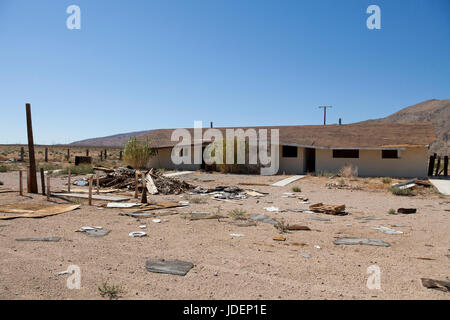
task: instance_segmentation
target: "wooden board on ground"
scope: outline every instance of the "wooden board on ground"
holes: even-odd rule
[[[271,185],[272,186],[276,186],[283,187],[293,182],[305,177],[305,175],[295,175],[277,182]]]
[[[6,189],[0,189],[0,194],[5,193],[6,193],[19,192],[17,191]]]
[[[99,193],[103,194],[119,192],[121,190],[117,189],[101,189],[100,188]],[[71,189],[72,193],[89,193],[89,189],[76,188],[72,188],[74,189]]]
[[[69,205],[65,204],[49,205],[26,204],[20,203],[11,203],[13,204],[0,205],[0,212],[17,214],[19,215],[7,216],[0,216],[0,220],[6,220],[20,218],[40,218],[60,214],[66,212],[72,211],[79,208],[81,205]]]
[[[173,208],[178,207],[182,207],[184,206],[179,203],[175,202],[159,202],[161,203],[147,204],[142,206],[141,208],[124,210],[123,212],[139,212],[155,210]]]
[[[95,195],[92,195],[92,199],[95,200],[110,201],[114,202],[125,201],[130,199],[130,197],[118,196]],[[88,194],[74,193],[52,193],[52,195],[66,197],[79,198],[86,199],[90,198]]]

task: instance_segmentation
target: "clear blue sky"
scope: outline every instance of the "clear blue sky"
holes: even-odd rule
[[[279,0],[141,0],[120,1],[92,0],[0,0],[0,143],[26,143],[25,102],[32,103],[35,142],[45,144],[66,143],[81,139],[156,128],[192,127],[194,120],[213,121],[218,126],[318,124],[323,122],[319,105],[334,105],[328,114],[329,123],[336,123],[339,117],[346,123],[385,116],[404,107],[432,98],[441,99],[450,98],[450,1],[338,0],[323,1]],[[66,25],[66,9],[71,3],[81,7],[81,30],[67,30]],[[381,30],[369,30],[366,26],[366,9],[371,3],[381,7]]]

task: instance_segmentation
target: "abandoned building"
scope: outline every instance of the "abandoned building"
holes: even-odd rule
[[[390,123],[374,124],[320,125],[262,127],[218,128],[226,137],[226,129],[256,129],[267,129],[269,138],[271,129],[279,129],[279,167],[278,174],[298,174],[327,172],[332,173],[338,172],[343,166],[351,165],[358,169],[358,176],[379,177],[383,176],[400,177],[427,177],[428,152],[429,146],[436,138],[432,122],[408,123],[394,124]],[[158,155],[151,160],[151,167],[175,170],[197,170],[203,168],[204,164],[193,164],[193,145],[183,150],[190,150],[191,164],[185,164],[175,165],[171,159],[172,148],[180,142],[171,140],[172,132],[176,129],[156,129],[144,135],[149,138],[152,146],[158,150]],[[186,129],[194,136],[194,129]],[[211,141],[202,141],[203,147]]]

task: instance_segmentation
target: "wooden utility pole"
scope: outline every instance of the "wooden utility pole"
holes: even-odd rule
[[[48,149],[46,146],[45,151],[45,157],[44,161],[47,162],[48,162]]]
[[[326,112],[327,108],[332,108],[332,106],[319,106],[320,109],[324,109],[324,125],[326,125]]]
[[[30,193],[34,193],[37,194],[38,192],[37,180],[36,167],[35,158],[34,145],[32,125],[31,110],[31,105],[26,103],[27,130],[28,134],[29,161],[30,165],[29,179],[30,177]]]

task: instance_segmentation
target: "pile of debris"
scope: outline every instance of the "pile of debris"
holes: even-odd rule
[[[151,190],[147,187],[148,191],[153,194],[160,193],[165,195],[170,194],[179,194],[190,190],[194,187],[186,182],[164,176],[160,171],[152,169],[145,173],[145,179],[144,184],[152,186]],[[105,188],[127,189],[134,190],[136,186],[135,180],[136,170],[128,167],[121,167],[112,169],[97,167],[93,169],[106,172],[106,176],[100,177],[99,182],[100,187]],[[142,189],[143,182],[141,173],[139,174],[138,183],[138,188]]]
[[[317,204],[310,205],[309,208],[312,211],[316,213],[323,213],[333,215],[346,215],[347,213],[345,212],[346,206],[344,205],[325,205],[322,203],[315,203]]]
[[[195,188],[191,191],[194,193],[203,194],[208,194],[212,195],[215,199],[236,199],[234,200],[241,199],[246,199],[247,197],[247,192],[244,190],[236,186],[220,186],[213,188],[203,188],[199,186]]]
[[[339,182],[337,183],[327,183],[326,186],[329,189],[335,189],[352,190],[359,190],[363,189],[359,186],[357,185],[351,185],[344,183]]]
[[[426,188],[431,187],[431,183],[427,181],[414,178],[416,179],[411,179],[403,182],[392,184],[391,187],[397,188],[401,190],[415,188],[413,187],[419,186],[428,187]]]

